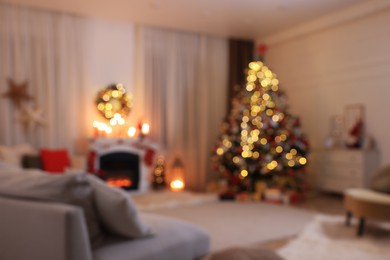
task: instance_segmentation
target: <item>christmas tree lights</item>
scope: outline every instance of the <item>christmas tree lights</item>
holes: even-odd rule
[[[307,163],[308,142],[301,129],[299,118],[290,114],[286,102],[286,96],[279,88],[279,81],[276,75],[261,61],[250,62],[247,74],[247,82],[245,86],[233,99],[230,114],[221,126],[219,137],[213,153],[213,168],[221,172],[228,181],[228,185],[236,192],[241,191],[255,191],[256,181],[267,180],[268,186],[283,189],[303,189],[300,175]]]

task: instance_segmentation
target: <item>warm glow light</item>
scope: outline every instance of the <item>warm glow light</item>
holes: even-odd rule
[[[289,160],[291,161],[288,161],[288,166],[293,167],[295,166],[295,162],[293,160]]]
[[[180,191],[184,189],[184,182],[180,180],[175,180],[170,183],[170,187],[172,191]]]
[[[240,173],[242,177],[247,177],[248,175],[248,171],[246,170],[242,170]]]
[[[305,165],[307,163],[307,159],[303,157],[302,156],[299,160],[299,162],[301,165]]]
[[[130,137],[134,137],[136,133],[136,128],[134,127],[130,127],[128,130],[128,136]]]
[[[122,117],[121,116],[119,113],[115,113],[113,117],[113,119],[118,120]]]
[[[105,131],[107,127],[107,125],[103,123],[98,123],[98,126],[97,127],[99,131]]]
[[[125,119],[121,118],[118,119],[118,124],[120,125],[124,125],[125,123]]]
[[[112,132],[112,128],[107,126],[105,130],[105,131],[107,134],[111,134]]]
[[[112,126],[114,126],[118,123],[117,122],[115,118],[115,115],[114,118],[113,117],[110,121],[110,125]]]
[[[232,160],[234,160],[232,161],[237,164],[241,161],[240,160],[238,156],[234,156]]]
[[[149,134],[149,130],[150,130],[149,124],[145,123],[141,125],[143,126],[142,127],[141,130],[142,134],[146,135]]]
[[[132,181],[130,179],[126,178],[109,178],[111,179],[107,179],[106,182],[109,185],[115,187],[130,187],[132,185]]]
[[[277,153],[279,153],[283,152],[283,148],[281,146],[277,146],[275,150],[276,150]]]

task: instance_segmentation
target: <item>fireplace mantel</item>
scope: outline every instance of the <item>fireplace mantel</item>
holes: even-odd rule
[[[135,154],[139,156],[139,179],[138,188],[137,192],[146,192],[150,190],[150,177],[151,169],[153,165],[151,163],[147,163],[145,157],[149,151],[154,154],[158,152],[159,148],[157,144],[146,138],[95,138],[90,141],[90,151],[94,153],[93,166],[95,172],[99,172],[100,168],[100,158],[109,154],[124,153]]]

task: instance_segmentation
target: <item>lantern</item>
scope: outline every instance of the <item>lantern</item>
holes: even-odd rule
[[[184,167],[180,159],[178,158],[176,158],[173,163],[172,166],[171,171],[171,179],[170,186],[171,190],[177,192],[177,191],[181,191],[183,190],[185,186],[184,181]]]

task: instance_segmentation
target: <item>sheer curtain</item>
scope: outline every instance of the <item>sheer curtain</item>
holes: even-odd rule
[[[19,83],[28,80],[28,94],[34,97],[33,101],[25,102],[30,110],[42,110],[41,118],[46,122],[44,126],[35,126],[24,130],[20,120],[20,114],[14,105],[8,100],[0,97],[0,116],[1,120],[0,135],[0,144],[12,145],[27,142],[37,147],[67,148],[74,151],[76,141],[85,135],[85,129],[81,129],[83,113],[78,112],[84,110],[84,106],[88,104],[83,96],[83,73],[82,48],[83,22],[81,18],[62,14],[43,11],[35,9],[23,8],[5,4],[0,4],[0,94],[8,91],[7,79],[10,78]]]
[[[178,157],[182,160],[185,168],[185,176],[186,186],[193,190],[203,190],[210,167],[210,159],[211,147],[215,141],[219,126],[225,114],[226,109],[228,49],[227,39],[190,33],[178,32],[146,27],[140,27],[137,34],[137,68],[134,98],[135,114],[142,116],[144,120],[149,122],[151,126],[151,137],[164,149],[168,169],[173,160]]]

